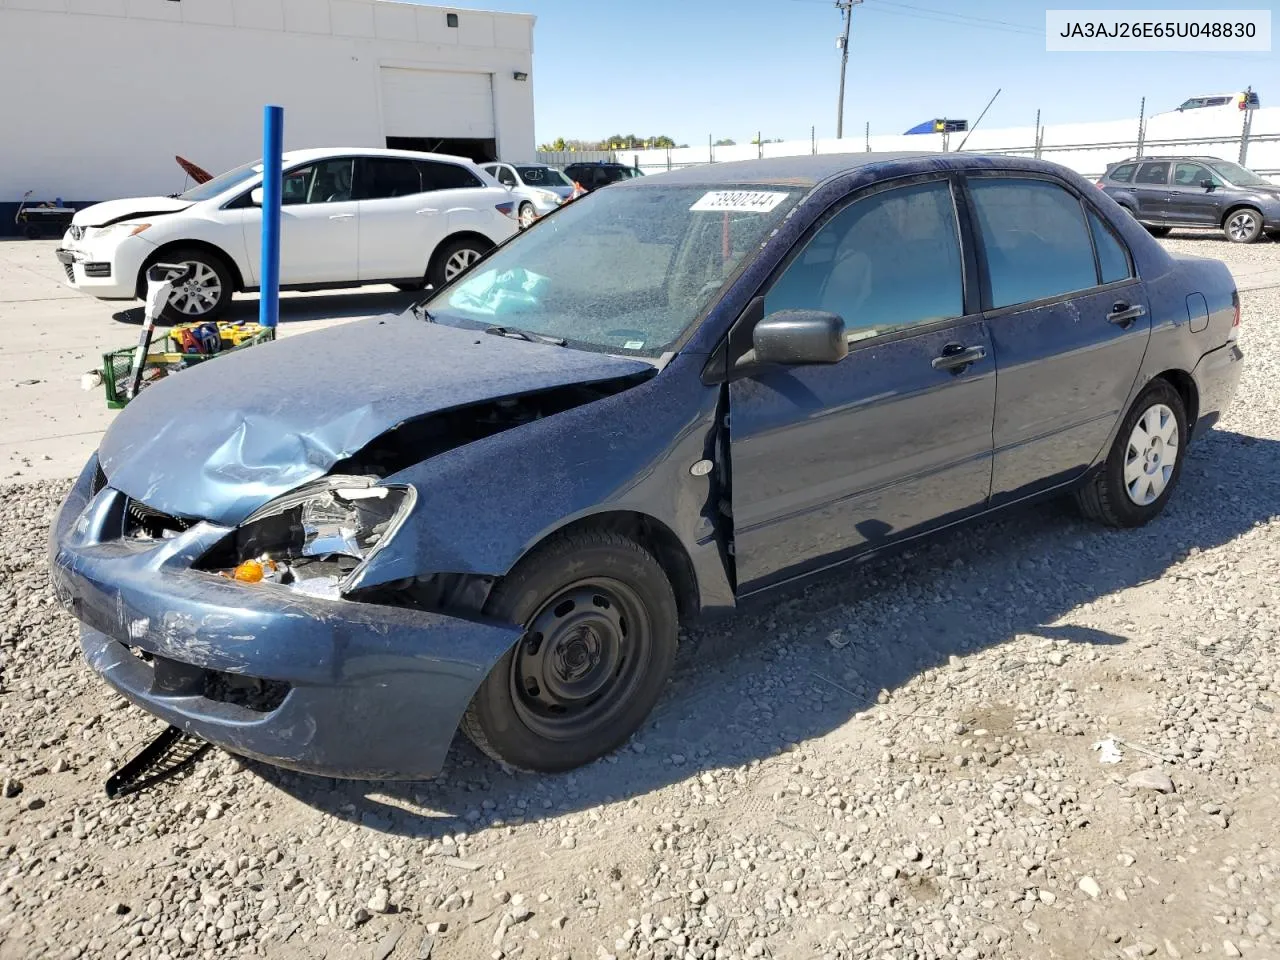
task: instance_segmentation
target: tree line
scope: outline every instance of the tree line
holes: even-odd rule
[[[658,149],[684,147],[688,144],[677,144],[673,138],[664,135],[658,136],[642,137],[631,134],[625,135],[617,134],[598,140],[568,139],[561,137],[539,146],[539,151],[552,152],[593,151],[605,151],[625,149]]]

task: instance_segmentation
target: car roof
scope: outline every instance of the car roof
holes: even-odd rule
[[[421,151],[413,151],[383,148],[363,147],[335,147],[333,148],[311,148],[286,152],[283,156],[284,163],[305,162],[354,155],[373,157],[383,157],[438,161],[474,165],[472,161],[466,157]]]

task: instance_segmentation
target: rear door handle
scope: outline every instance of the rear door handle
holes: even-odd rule
[[[1109,322],[1123,327],[1127,327],[1146,314],[1145,308],[1140,305],[1131,306],[1124,302],[1116,302],[1113,306],[1112,311],[1106,316]]]
[[[987,354],[986,348],[982,346],[973,346],[967,347],[956,342],[945,346],[942,354],[932,360],[932,367],[936,370],[948,370],[958,373],[970,365],[985,358]]]
[[[349,214],[344,214],[332,215],[329,219],[333,221],[346,220],[355,218],[355,214],[347,213]]]
[[[434,215],[440,212],[435,208],[424,208],[416,211],[417,215]]]

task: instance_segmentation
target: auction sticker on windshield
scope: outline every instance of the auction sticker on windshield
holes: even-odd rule
[[[690,207],[690,211],[743,212],[765,213],[771,211],[787,198],[788,194],[784,192],[762,191],[713,191],[707,193]]]

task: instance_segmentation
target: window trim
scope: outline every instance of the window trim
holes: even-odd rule
[[[1056,304],[1100,291],[1123,288],[1140,282],[1136,262],[1128,245],[1110,226],[1107,217],[1070,183],[1053,175],[1036,171],[1002,170],[967,170],[961,177],[975,243],[974,250],[978,263],[981,291],[981,315],[986,319],[992,319]],[[1095,285],[1047,297],[1000,307],[993,307],[989,265],[986,250],[970,188],[970,181],[984,179],[1022,179],[1046,182],[1063,189],[1081,205],[1081,215],[1095,265]],[[1092,230],[1089,225],[1087,213],[1090,209],[1095,212],[1104,225],[1119,242],[1129,261],[1131,277],[1105,284],[1101,283],[1101,268]]]
[[[953,171],[936,171],[881,180],[835,199],[820,213],[751,295],[745,307],[709,356],[706,370],[724,369],[731,380],[742,376],[735,368],[742,356],[752,348],[751,336],[755,325],[765,317],[762,307],[768,292],[827,224],[851,205],[891,190],[931,183],[945,183],[949,188],[953,202],[961,259],[962,315],[909,325],[877,336],[847,341],[849,354],[882,347],[895,342],[941,331],[982,318],[976,309],[973,262],[975,254],[962,210],[957,173]],[[760,309],[754,309],[759,301]]]

